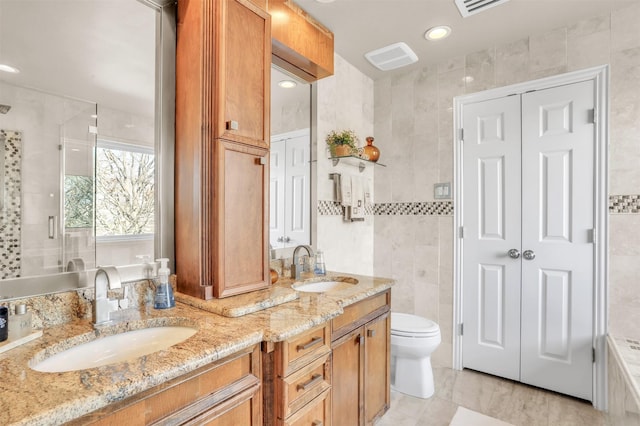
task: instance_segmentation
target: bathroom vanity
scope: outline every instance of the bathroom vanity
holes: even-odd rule
[[[242,295],[209,301],[193,298],[193,302],[210,305],[195,307],[184,303],[188,296],[177,294],[177,307],[167,310],[156,310],[147,305],[125,310],[111,324],[96,330],[87,318],[45,328],[42,337],[0,355],[0,367],[5,385],[0,391],[0,424],[103,424],[125,418],[128,425],[136,418],[142,424],[164,423],[181,424],[292,425],[311,424],[317,420],[325,424],[344,424],[342,416],[357,416],[356,424],[368,424],[387,409],[389,402],[389,375],[388,312],[392,279],[352,276],[357,283],[324,293],[295,292],[291,288],[292,281],[285,278],[264,293]],[[165,326],[193,327],[198,331],[189,338],[164,350],[104,366],[74,371],[47,373],[33,370],[30,365],[75,345],[108,335],[143,328]],[[63,307],[52,304],[52,309],[87,309],[81,306]],[[266,295],[269,290],[275,295],[270,299]],[[45,297],[62,299],[59,295]],[[355,407],[358,413],[348,412]]]

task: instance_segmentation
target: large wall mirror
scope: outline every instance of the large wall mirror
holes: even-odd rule
[[[0,297],[20,297],[85,285],[88,271],[103,265],[139,265],[160,256],[173,257],[171,220],[172,188],[171,154],[173,134],[175,15],[170,0],[0,0],[0,65],[0,103]]]
[[[271,82],[271,116],[270,171],[270,244],[273,249],[287,249],[303,244],[310,244],[311,238],[311,85],[290,75],[272,65]]]

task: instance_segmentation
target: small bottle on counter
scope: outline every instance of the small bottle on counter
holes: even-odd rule
[[[323,252],[319,250],[316,253],[315,260],[315,264],[314,271],[315,275],[319,276],[323,276],[326,275],[326,271]]]
[[[32,313],[27,310],[27,306],[24,304],[18,304],[14,306],[15,313],[9,317],[9,340],[15,340],[26,336],[30,334],[32,330]]]
[[[155,282],[156,290],[154,300],[154,309],[166,309],[175,307],[175,300],[172,286],[169,281],[169,277],[170,271],[167,265],[169,260],[168,258],[156,259],[160,263],[160,267],[158,270],[158,276]]]
[[[8,336],[8,308],[5,306],[0,306],[0,342],[7,340]]]

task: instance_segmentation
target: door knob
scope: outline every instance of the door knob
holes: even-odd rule
[[[535,259],[536,256],[533,250],[527,250],[523,252],[523,258],[527,260],[531,260]]]
[[[520,252],[516,249],[510,249],[508,252],[508,256],[514,259],[518,259],[520,256]]]

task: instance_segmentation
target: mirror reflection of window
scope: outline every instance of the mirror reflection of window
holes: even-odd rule
[[[96,199],[95,208],[97,248],[97,259],[99,264],[121,264],[134,263],[143,256],[154,257],[154,230],[155,206],[154,189],[155,159],[153,148],[144,146],[99,139],[96,150]]]
[[[310,244],[311,198],[310,177],[311,173],[310,154],[311,141],[310,137],[311,117],[311,86],[272,65],[271,84],[270,200],[270,244],[274,249],[293,247],[303,244]]]

